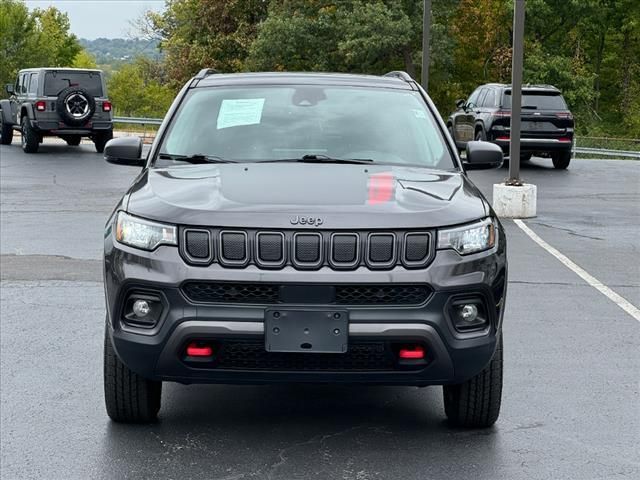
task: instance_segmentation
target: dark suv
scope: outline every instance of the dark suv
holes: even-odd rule
[[[574,133],[574,120],[560,91],[556,87],[545,85],[525,85],[522,89],[521,142],[521,158],[527,161],[532,155],[551,158],[555,169],[566,169],[570,164]],[[484,140],[492,142],[500,146],[505,154],[509,154],[511,110],[511,86],[502,84],[487,84],[477,88],[467,100],[458,100],[456,104],[458,108],[448,119],[447,126],[459,149],[464,149],[467,142],[474,140]]]
[[[34,68],[19,71],[15,84],[6,84],[6,90],[11,95],[9,99],[0,101],[0,143],[7,145],[11,144],[14,130],[20,131],[22,148],[27,153],[36,153],[44,136],[57,136],[63,139],[70,145],[79,145],[82,137],[91,137],[98,152],[102,152],[107,141],[113,137],[112,113],[112,104],[108,99],[102,71],[98,70],[63,68]]]
[[[309,382],[427,386],[443,384],[446,414],[454,424],[483,428],[497,421],[502,387],[502,326],[507,280],[506,238],[502,227],[488,203],[467,176],[445,127],[428,95],[405,73],[393,72],[383,77],[333,74],[211,74],[205,69],[184,87],[172,105],[145,160],[141,158],[142,144],[138,138],[124,137],[110,141],[104,150],[107,162],[144,167],[107,222],[104,237],[104,277],[107,311],[104,351],[104,382],[107,412],[116,422],[154,421],[160,407],[162,382],[257,384],[280,382]],[[489,142],[467,142],[467,168],[492,168],[502,164],[502,150]]]

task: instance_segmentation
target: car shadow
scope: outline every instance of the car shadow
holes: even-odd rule
[[[321,444],[324,454],[338,458],[346,452],[367,446],[367,452],[383,451],[386,456],[391,450],[402,452],[417,448],[446,457],[453,445],[473,443],[473,438],[482,438],[477,447],[490,457],[497,431],[493,428],[484,430],[466,430],[454,428],[446,422],[442,404],[441,388],[387,387],[323,385],[222,386],[210,385],[184,386],[169,384],[163,393],[163,405],[158,423],[151,425],[125,425],[108,423],[104,447],[110,451],[111,458],[118,458],[123,473],[128,462],[138,463],[139,459],[134,450],[144,450],[146,455],[162,454],[168,444],[178,448],[192,448],[203,452],[212,449],[227,452],[228,459],[215,459],[217,467],[230,466],[243,461],[232,453],[250,450],[259,464],[275,463],[284,448],[291,462],[300,462],[299,468],[302,473],[308,462],[321,461],[313,458]]]

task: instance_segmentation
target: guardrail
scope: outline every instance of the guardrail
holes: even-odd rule
[[[131,117],[113,117],[113,122],[116,123],[134,124],[143,125],[160,125],[164,119],[158,118]]]
[[[573,150],[573,154],[582,154],[597,155],[621,158],[635,158],[640,159],[640,139],[631,139],[602,137],[577,137]],[[623,141],[631,143],[638,143],[639,147],[639,151],[622,150],[598,148],[586,147],[580,147],[576,145],[582,141],[587,140],[599,140],[604,142],[613,141]],[[160,118],[127,117],[112,117],[115,123],[146,125],[160,125],[164,119]]]
[[[622,150],[602,149],[597,148],[577,147],[573,147],[573,154],[578,153],[594,155],[611,156],[617,157],[634,158],[640,159],[640,151],[626,151]]]

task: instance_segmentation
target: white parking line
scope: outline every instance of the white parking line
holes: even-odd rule
[[[578,275],[590,285],[608,298],[636,320],[640,322],[640,309],[638,308],[587,272],[563,254],[542,239],[521,220],[515,219],[514,223],[535,242],[544,249],[560,261],[564,265]]]

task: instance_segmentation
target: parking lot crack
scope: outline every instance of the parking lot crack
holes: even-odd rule
[[[578,233],[574,230],[545,223],[541,222],[531,222],[532,224],[539,225],[545,227],[562,231],[569,233],[571,235],[583,238],[602,241],[604,240],[604,238],[586,235],[584,234]]]

